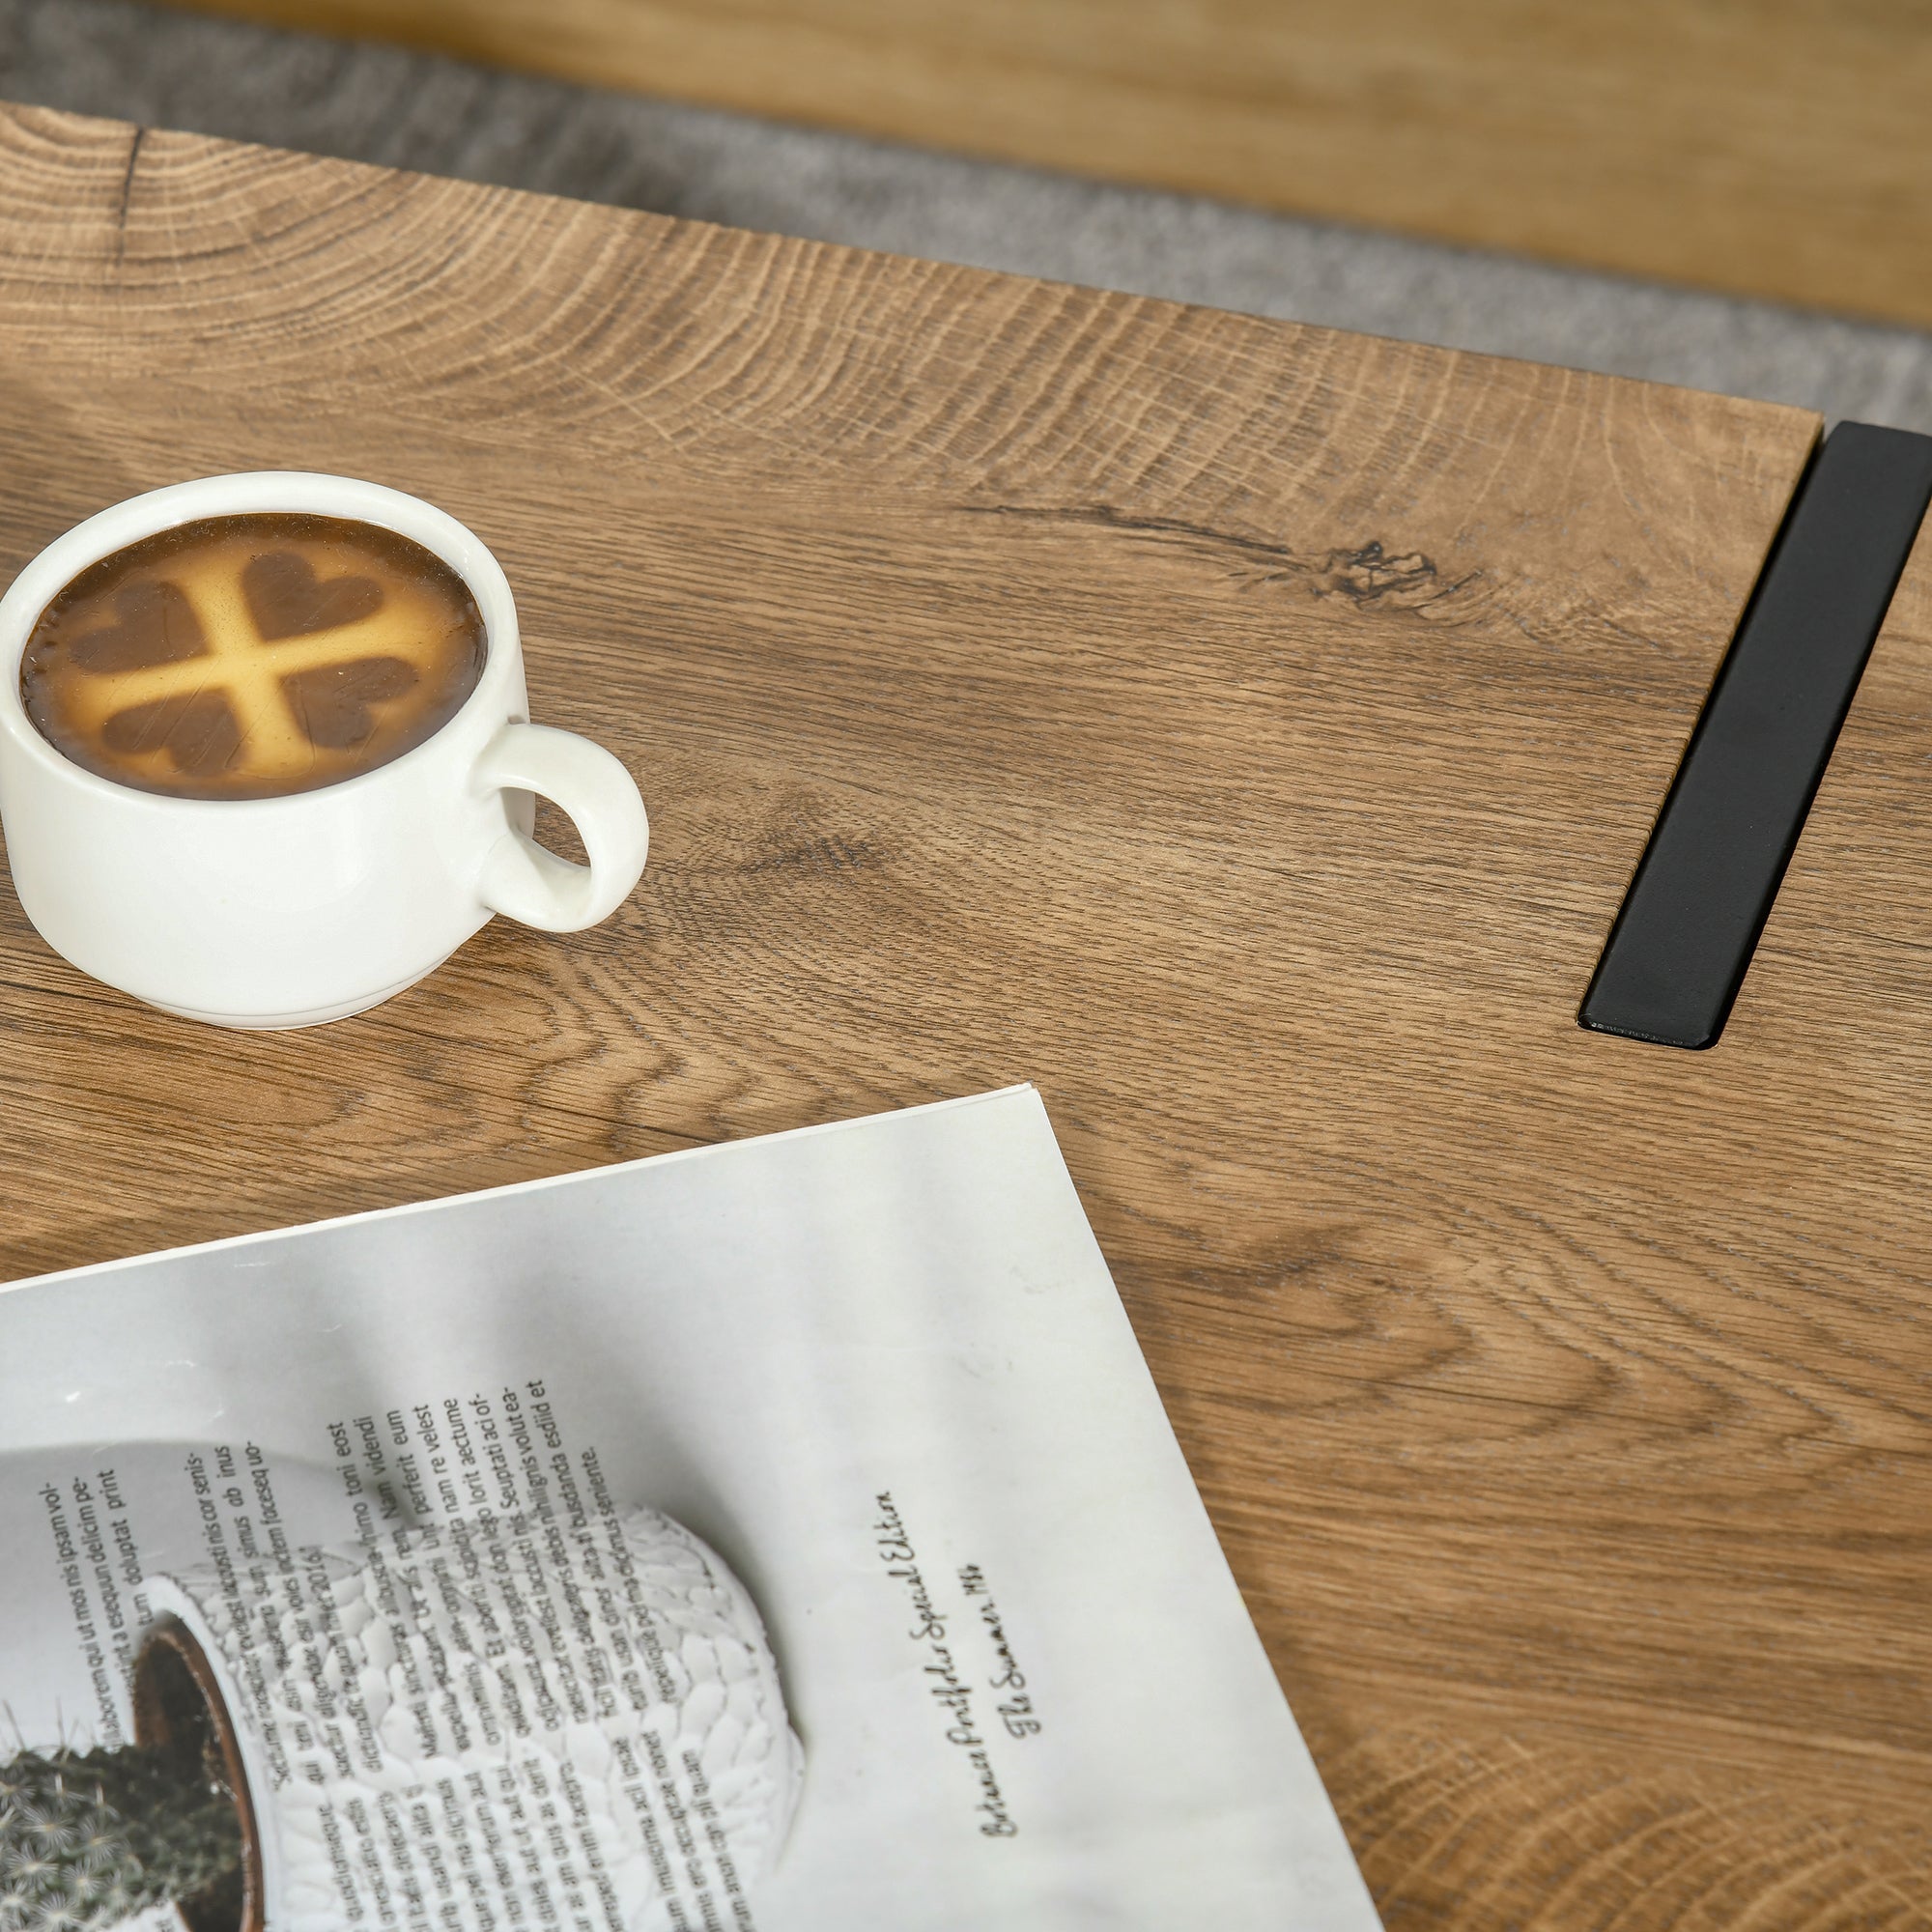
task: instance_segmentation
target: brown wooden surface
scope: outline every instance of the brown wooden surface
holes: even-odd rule
[[[1726,1038],[1698,1056],[1581,1034],[1573,1014],[1630,867],[1817,426],[1798,412],[22,111],[0,117],[0,571],[109,499],[200,470],[285,465],[342,469],[432,496],[494,545],[519,592],[537,716],[594,733],[630,760],[655,811],[652,870],[618,919],[571,940],[496,923],[425,985],[364,1018],[293,1037],[230,1036],[160,1016],[82,979],[45,950],[0,886],[0,1149],[12,1179],[0,1265],[12,1275],[1034,1078],[1037,1082],[1231,1559],[1389,1923],[1488,1932],[1932,1925],[1932,1309],[1926,1201],[1932,1020],[1932,556],[1918,561]]]
[[[1383,0],[1370,14],[1350,0],[182,0],[210,11],[412,43],[508,67],[1212,195],[1801,303],[1932,325],[1932,0]]]

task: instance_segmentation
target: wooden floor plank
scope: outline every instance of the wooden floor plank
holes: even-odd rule
[[[1343,0],[955,0],[911,8],[891,0],[745,0],[725,9],[693,0],[186,0],[209,11],[409,43],[516,69],[1340,219],[1689,284],[1926,325],[1932,322],[1932,15],[1923,5],[1845,5],[1836,0],[1625,0],[1587,9],[1550,0],[1482,0],[1478,6],[1386,0],[1370,21]]]
[[[1723,1044],[1690,1056],[1580,1032],[1574,1012],[1631,867],[1819,425],[1802,412],[151,133],[23,110],[0,119],[0,569],[113,497],[211,469],[320,466],[422,492],[472,525],[503,558],[523,609],[535,715],[612,744],[640,779],[657,833],[647,883],[610,925],[568,939],[495,924],[420,988],[364,1017],[295,1037],[226,1036],[143,1010],[68,970],[0,892],[0,1151],[15,1179],[3,1264],[14,1273],[1035,1078],[1240,1581],[1389,1922],[1479,1931],[1931,1924],[1932,1264],[1927,1262],[1926,898],[1909,793],[1932,750],[1915,575]]]

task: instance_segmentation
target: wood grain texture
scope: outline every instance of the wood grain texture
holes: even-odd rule
[[[1346,0],[185,0],[206,10],[410,43],[513,68],[1264,205],[1708,287],[1919,323],[1932,320],[1932,5],[1925,0],[1626,0],[1587,8],[1551,0],[1384,0],[1371,17]]]
[[[657,828],[647,882],[611,924],[568,940],[495,923],[424,985],[366,1017],[295,1037],[226,1036],[144,1010],[67,969],[0,889],[0,1150],[14,1182],[0,1267],[30,1271],[1034,1078],[1044,1095],[1189,1461],[1389,1924],[1483,1932],[1932,1926],[1932,1271],[1926,1231],[1932,826],[1917,801],[1932,741],[1932,558],[1916,565],[1723,1044],[1690,1056],[1579,1032],[1574,1010],[1679,751],[1819,425],[1801,412],[22,111],[0,117],[0,570],[116,497],[203,470],[334,468],[429,495],[493,545],[518,591],[537,716],[600,737],[638,772]]]

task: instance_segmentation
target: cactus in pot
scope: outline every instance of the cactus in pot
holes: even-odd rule
[[[298,1568],[187,1566],[143,1578],[147,1601],[193,1639],[233,1725],[264,1914],[273,1932],[331,1932],[380,1922],[385,1901],[447,1890],[434,1911],[439,1932],[489,1932],[507,1924],[595,1923],[639,1932],[736,1921],[733,1899],[762,1880],[784,1842],[804,1767],[762,1621],[750,1594],[713,1550],[662,1512],[598,1500],[577,1518],[536,1512],[421,1520],[350,1546],[302,1546]],[[187,1932],[233,1932],[206,1922],[187,1913]]]
[[[238,1875],[243,1853],[235,1799],[206,1759],[165,1747],[138,1745],[120,1748],[22,1750],[0,1769],[0,1932],[101,1932],[149,1908],[184,1902]]]

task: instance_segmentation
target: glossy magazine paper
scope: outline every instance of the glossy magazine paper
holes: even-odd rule
[[[1021,1089],[47,1277],[0,1293],[0,1925],[324,1928],[763,1928],[763,1932],[981,1932],[997,1927],[1373,1932],[1375,1912],[1198,1499],[1035,1092]]]

